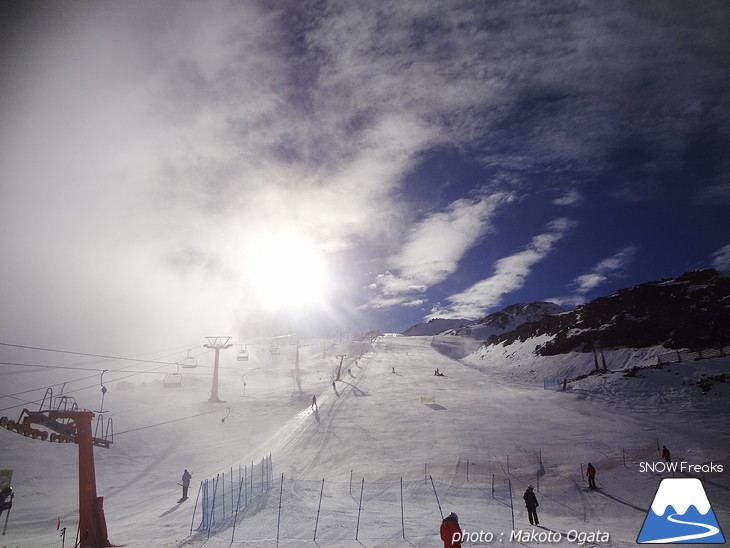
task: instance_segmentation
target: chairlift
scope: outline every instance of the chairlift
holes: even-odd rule
[[[179,371],[179,364],[175,364],[177,365],[177,371],[174,373],[166,374],[163,380],[163,384],[164,388],[176,388],[182,386],[182,375]]]
[[[280,350],[278,346],[273,344],[272,344],[269,349],[271,354],[274,355],[278,355],[280,354]]]
[[[237,354],[237,360],[240,361],[248,361],[249,359],[249,352],[243,346],[242,348]]]
[[[196,368],[197,366],[197,360],[194,356],[190,356],[190,350],[188,350],[188,352],[187,356],[183,361],[183,368]]]

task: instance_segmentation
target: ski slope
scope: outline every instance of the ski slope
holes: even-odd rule
[[[231,546],[231,529],[189,535],[198,482],[272,455],[274,483],[257,506],[240,514],[234,546],[276,546],[292,546],[346,547],[443,546],[437,535],[442,513],[456,512],[465,530],[490,532],[504,544],[543,545],[512,533],[531,531],[521,497],[528,482],[537,486],[542,533],[579,531],[588,545],[633,546],[663,473],[641,472],[639,462],[660,460],[656,443],[669,445],[676,461],[723,463],[726,472],[701,478],[725,535],[730,530],[728,385],[717,385],[706,397],[686,380],[705,371],[728,371],[729,359],[675,365],[633,380],[616,373],[572,383],[568,392],[543,390],[541,373],[592,368],[592,355],[534,358],[518,347],[474,354],[458,361],[434,350],[431,337],[384,336],[372,341],[343,343],[329,346],[303,346],[300,350],[301,393],[294,377],[294,345],[283,346],[279,357],[254,348],[249,362],[235,362],[235,352],[221,353],[220,396],[224,403],[209,403],[211,368],[203,365],[193,371],[183,370],[183,386],[164,389],[160,378],[114,380],[114,372],[106,373],[105,415],[114,417],[115,439],[110,449],[95,449],[98,495],[103,497],[110,542],[131,547]],[[32,440],[4,430],[0,434],[3,450],[0,468],[12,468],[16,495],[3,546],[61,546],[57,523],[67,528],[66,546],[71,546],[77,517],[76,447]],[[596,467],[600,490],[587,492],[581,470],[590,460]],[[180,476],[185,468],[194,473],[189,500],[178,505]],[[90,388],[75,394],[82,408],[98,405],[98,395]],[[340,380],[331,385],[341,354],[345,354]],[[20,409],[6,410],[13,402],[3,398],[3,414],[14,418]],[[17,380],[2,393],[19,392],[22,382]],[[406,499],[406,519],[401,519],[399,497]],[[318,496],[327,491],[319,516]],[[609,533],[610,539],[602,542],[595,532]],[[319,536],[313,540],[316,515]],[[309,405],[316,394],[317,410]]]

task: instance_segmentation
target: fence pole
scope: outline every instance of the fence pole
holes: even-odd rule
[[[361,484],[361,490],[359,504],[357,521],[356,530],[356,535],[355,540],[358,540],[360,519],[362,507],[362,500],[364,488],[364,479],[363,477]]]
[[[279,545],[280,531],[280,521],[282,504],[283,486],[284,475],[283,472],[281,476],[280,491],[279,505],[278,510],[277,527],[276,544]]]
[[[321,507],[325,479],[323,479],[320,494],[317,513],[315,524],[314,532],[313,541],[316,541],[316,536]]]
[[[238,511],[240,507],[240,502],[242,489],[244,484],[240,476],[240,464],[239,467],[239,489],[236,507],[235,512],[234,520],[232,528],[232,533],[231,542],[233,543],[235,535],[236,523],[237,521]]]
[[[201,525],[198,530],[207,530],[208,526],[209,510],[209,501],[208,494],[209,480],[205,479],[203,486],[203,491],[201,503],[201,510],[202,518]]]
[[[494,488],[494,484],[495,476],[493,472],[492,474],[491,489],[492,497],[494,497],[495,490]]]
[[[200,497],[201,490],[202,490],[203,483],[201,480],[200,484],[197,497],[196,496],[196,500],[193,513],[191,520],[190,534],[192,535],[193,525],[195,517],[196,509],[197,509],[198,501]]]
[[[466,478],[467,484],[469,481],[469,461],[467,458],[466,473]]]
[[[434,492],[436,499],[437,503],[441,516],[442,520],[444,518],[438,495],[436,491],[435,486],[433,480],[431,476],[429,476],[429,477],[431,481],[432,488]]]
[[[210,516],[208,522],[207,538],[210,539],[210,531],[215,519],[215,506],[217,490],[219,478],[220,474],[217,474],[214,486],[213,497],[210,512]]]
[[[404,514],[404,510],[403,489],[403,479],[401,476],[400,481],[400,490],[401,508],[401,512],[402,530],[403,538],[405,539]]]
[[[516,529],[515,528],[514,503],[513,505],[513,501],[512,490],[511,481],[509,477],[508,479],[508,483],[510,498],[510,504],[512,516],[512,530]]]
[[[625,449],[622,448],[622,454],[623,466],[626,467],[626,460]]]

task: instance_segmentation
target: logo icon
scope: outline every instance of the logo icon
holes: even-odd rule
[[[695,478],[664,478],[660,484],[655,495],[650,509],[637,539],[638,543],[684,543],[723,544],[725,539],[700,480]]]

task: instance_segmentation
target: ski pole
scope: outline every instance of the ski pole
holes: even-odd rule
[[[8,523],[9,516],[11,508],[8,508],[7,510],[5,523],[3,528],[2,535],[5,535]],[[11,502],[12,500],[12,495],[11,497]]]

